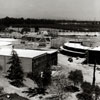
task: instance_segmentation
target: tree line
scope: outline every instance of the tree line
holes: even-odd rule
[[[24,19],[23,17],[21,18],[6,17],[4,17],[6,18],[1,18],[0,21],[0,29],[5,29],[7,27],[11,27],[9,26],[16,27],[28,27],[32,28],[35,27],[44,28],[48,28],[61,29],[71,31],[80,31],[85,32],[89,31],[93,32],[97,31],[95,32],[100,32],[100,21],[86,21],[70,20],[64,20],[48,19],[38,19],[30,18]]]

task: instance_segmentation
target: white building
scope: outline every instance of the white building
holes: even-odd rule
[[[21,65],[23,69],[24,72],[27,73],[32,72],[38,68],[37,72],[38,71],[39,71],[43,70],[46,66],[48,62],[50,65],[57,64],[57,51],[53,50],[54,51],[44,51],[34,50],[20,49],[14,49],[17,53],[21,61]],[[11,56],[12,49],[9,49],[5,48],[7,49],[2,48],[1,50],[0,48],[0,66],[2,67],[3,71],[3,72],[7,72],[7,69],[8,71],[10,65],[8,63],[9,59]]]

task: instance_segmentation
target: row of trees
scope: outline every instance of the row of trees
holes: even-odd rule
[[[73,31],[100,31],[100,22],[98,21],[84,21],[70,20],[57,20],[43,19],[36,19],[26,18],[28,19],[20,18],[11,18],[8,17],[0,19],[0,25],[3,25],[5,27],[13,26],[14,27],[37,27],[37,25],[40,29],[40,27],[45,28],[52,28],[61,29]]]

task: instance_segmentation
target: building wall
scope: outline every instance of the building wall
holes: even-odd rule
[[[3,70],[1,71],[6,72],[7,72],[7,71],[9,68],[9,64],[7,64],[9,60],[10,57],[2,56],[0,56],[0,64]]]
[[[43,69],[48,65],[46,64],[53,65],[57,65],[57,52],[50,54],[48,54],[46,53],[36,57],[32,59],[30,58],[24,58],[20,57],[21,63],[24,73],[27,73],[37,71],[39,72],[40,70],[40,72],[44,70]],[[0,65],[2,66],[3,70],[3,72],[7,72],[8,68],[9,70],[10,64],[7,64],[10,58],[9,56],[0,56]]]
[[[32,72],[32,59],[26,58],[20,58],[21,62],[21,67],[22,65],[23,70],[25,73],[30,72]],[[3,68],[3,72],[7,72],[8,68],[9,70],[10,64],[7,64],[10,58],[9,56],[0,56],[0,64],[2,67]]]
[[[42,54],[44,55],[41,55],[35,58],[33,58],[32,63],[32,72],[36,71],[40,72],[43,71],[44,67],[45,68],[47,64],[47,54]]]
[[[95,64],[100,64],[100,51],[95,51],[89,50],[88,52],[87,59],[87,63],[93,64],[97,63]]]
[[[20,58],[22,67],[24,72],[26,73],[31,72],[32,72],[32,59],[30,58]]]
[[[67,41],[65,37],[57,37],[59,38],[52,39],[51,42],[51,47],[54,48],[58,48],[63,45],[63,44],[67,42]]]
[[[35,58],[33,58],[33,61],[32,66],[33,64],[32,68],[32,72],[35,72],[33,71],[38,72],[36,71],[40,72],[44,70],[42,69],[46,69],[44,68],[47,67],[48,63],[51,67],[51,65],[57,65],[58,58],[57,57],[57,52],[56,52],[49,54],[45,54]]]
[[[53,52],[55,53],[48,54],[47,57],[47,61],[49,65],[57,65],[58,60],[57,53],[58,52]]]

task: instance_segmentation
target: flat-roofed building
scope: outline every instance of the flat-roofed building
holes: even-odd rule
[[[23,69],[24,73],[34,72],[37,68],[38,70],[36,71],[41,71],[46,67],[47,63],[51,65],[56,65],[57,63],[57,52],[56,50],[50,51],[45,51],[35,50],[21,49],[14,49],[17,53],[21,61],[21,65]],[[8,70],[10,65],[9,66],[8,62],[11,56],[12,49],[7,49],[8,48],[4,49],[0,49],[0,64],[2,67],[4,72],[8,72],[6,71]]]

